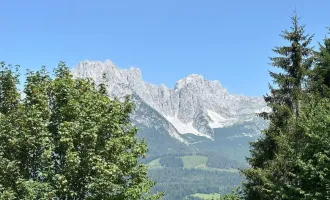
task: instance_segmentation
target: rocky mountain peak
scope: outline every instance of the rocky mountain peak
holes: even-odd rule
[[[121,82],[127,80],[127,81],[136,80],[142,80],[142,75],[140,69],[132,67],[128,69],[123,70],[118,68],[115,64],[115,63],[110,60],[105,60],[104,62],[96,61],[92,61],[87,60],[80,62],[72,71],[73,75],[77,76],[78,77],[88,77],[92,78],[96,81],[100,81],[102,78],[104,73],[105,74],[107,79],[115,82],[119,81]]]

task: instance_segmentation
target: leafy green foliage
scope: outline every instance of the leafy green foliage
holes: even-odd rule
[[[296,127],[286,134],[281,135],[279,139],[282,143],[279,146],[278,155],[269,167],[273,170],[273,175],[277,175],[280,182],[270,182],[269,186],[272,194],[275,197],[283,199],[300,199],[304,200],[311,199],[316,199],[320,200],[329,198],[329,194],[330,174],[328,170],[330,162],[330,137],[329,133],[330,125],[330,101],[327,99],[317,99],[312,96],[307,96],[302,103],[301,114],[297,120]]]
[[[68,68],[61,62],[55,72],[52,80],[44,68],[36,72],[28,72],[24,90],[25,98],[20,101],[20,95],[16,87],[20,75],[1,62],[0,86],[0,199],[120,199],[159,199],[161,194],[152,194],[150,188],[156,184],[147,178],[147,166],[138,162],[139,158],[145,156],[147,149],[146,143],[142,140],[136,138],[137,130],[130,122],[130,114],[135,107],[128,97],[123,101],[108,99],[104,85],[97,85],[90,80],[73,79]]]
[[[301,102],[300,114],[297,119],[291,119],[292,128],[287,133],[277,136],[278,147],[276,157],[263,169],[249,169],[248,174],[252,172],[254,176],[249,176],[249,181],[260,179],[263,184],[256,187],[262,194],[258,199],[285,199],[289,200],[293,199],[306,200],[314,199],[323,200],[329,199],[329,185],[330,175],[328,167],[330,163],[330,137],[329,133],[330,125],[330,100],[325,98],[322,99],[316,98],[308,93]],[[246,199],[251,198],[248,195]]]

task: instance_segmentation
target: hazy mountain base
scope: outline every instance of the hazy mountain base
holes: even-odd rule
[[[229,127],[214,129],[215,133],[214,140],[209,139],[191,134],[185,134],[181,136],[190,143],[187,145],[178,141],[167,134],[165,129],[156,129],[153,127],[146,127],[142,125],[139,133],[140,137],[146,138],[150,150],[144,162],[148,162],[150,167],[149,174],[150,178],[156,181],[157,185],[152,189],[155,191],[165,191],[166,194],[163,200],[190,199],[195,199],[200,197],[190,196],[197,193],[206,194],[210,194],[214,193],[223,194],[227,193],[241,184],[243,178],[239,173],[238,168],[243,168],[248,167],[245,158],[249,153],[249,142],[254,141],[258,138],[261,129],[268,124],[264,121],[257,119],[239,124]],[[180,158],[182,164],[176,159]]]

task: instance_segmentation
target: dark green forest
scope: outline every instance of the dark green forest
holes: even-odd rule
[[[176,154],[174,155],[165,155],[151,162],[149,173],[149,177],[153,180],[157,182],[156,186],[152,188],[153,192],[161,191],[165,192],[164,200],[191,198],[190,195],[195,193],[208,194],[212,193],[225,194],[229,192],[243,181],[245,179],[239,173],[238,169],[242,169],[247,167],[244,163],[240,163],[236,161],[220,155],[204,154]]]

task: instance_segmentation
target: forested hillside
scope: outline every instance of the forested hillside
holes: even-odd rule
[[[165,191],[165,195],[162,199],[181,199],[186,197],[190,199],[196,197],[190,196],[198,193],[203,194],[208,194],[215,193],[223,195],[238,187],[245,178],[239,174],[239,169],[243,169],[249,167],[245,159],[248,155],[249,147],[249,142],[256,140],[256,137],[246,137],[241,134],[252,132],[250,126],[255,123],[251,121],[251,124],[247,123],[219,129],[215,129],[215,139],[213,140],[191,134],[182,135],[184,138],[192,143],[185,146],[194,151],[190,151],[183,149],[178,149],[176,153],[169,153],[157,154],[157,146],[162,147],[167,140],[163,140],[163,144],[147,139],[148,144],[151,149],[151,154],[141,161],[149,165],[149,175],[151,179],[157,182],[157,185],[152,189],[154,192]],[[176,151],[174,145],[170,152]],[[172,186],[175,182],[176,186]]]
[[[216,193],[220,194],[224,194],[229,192],[243,181],[243,177],[239,173],[238,168],[243,168],[245,164],[241,164],[236,161],[220,156],[207,157],[202,155],[166,155],[149,163],[150,170],[149,175],[151,179],[156,181],[157,185],[153,189],[155,192],[160,191],[165,191],[165,195],[162,199],[169,200],[173,199],[194,198],[189,196],[197,193],[206,194]]]

